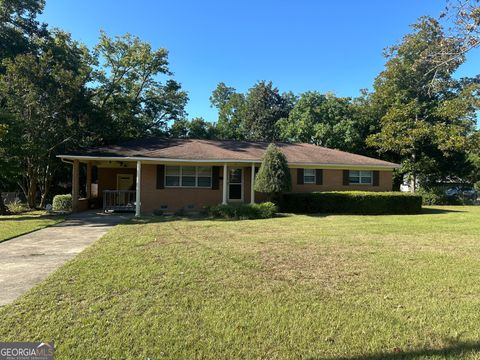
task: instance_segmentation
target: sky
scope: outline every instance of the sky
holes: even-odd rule
[[[71,33],[75,39],[92,48],[98,41],[100,30],[105,30],[110,37],[130,33],[152,44],[154,48],[162,47],[169,50],[170,69],[189,95],[187,110],[189,118],[200,116],[209,121],[217,121],[217,111],[210,106],[209,96],[219,82],[223,82],[244,93],[259,80],[270,80],[282,91],[292,91],[297,94],[307,91],[333,92],[339,96],[357,96],[362,88],[371,89],[373,81],[385,64],[383,50],[399,41],[410,30],[409,25],[423,15],[437,16],[445,6],[444,0],[405,0],[399,1],[379,0],[295,0],[244,0],[240,1],[222,0],[171,0],[135,0],[48,0],[41,19],[53,27],[58,27]],[[455,76],[473,76],[479,74],[480,54],[478,49],[467,57],[467,61],[459,70]]]

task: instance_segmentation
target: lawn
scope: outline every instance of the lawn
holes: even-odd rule
[[[15,215],[0,216],[0,242],[11,238],[17,236],[52,225],[61,221],[63,218],[48,215],[43,211],[34,211]]]
[[[266,220],[240,221],[187,220],[165,221],[151,219],[137,220],[117,227],[12,305],[0,308],[0,341],[55,341],[57,359],[191,359],[195,358],[222,359],[409,359],[480,358],[480,207],[438,207],[427,209],[425,214],[408,216],[289,216]]]

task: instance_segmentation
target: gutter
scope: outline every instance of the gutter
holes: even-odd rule
[[[222,159],[209,159],[195,160],[163,158],[139,157],[129,157],[101,156],[67,155],[57,155],[58,158],[65,162],[64,159],[71,160],[76,160],[74,159],[89,161],[93,160],[98,161],[135,161],[158,163],[223,163],[230,163],[261,164],[262,161],[258,160],[244,160]],[[351,164],[325,164],[317,163],[297,162],[288,164],[294,167],[300,167],[304,166],[309,167],[338,168],[353,168],[378,169],[393,169],[402,167],[398,164],[386,165],[373,165]]]

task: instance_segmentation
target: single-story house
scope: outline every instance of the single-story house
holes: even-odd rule
[[[62,161],[72,163],[72,190],[74,211],[84,210],[95,203],[107,210],[132,209],[138,215],[159,209],[166,212],[172,212],[182,209],[186,211],[198,211],[207,205],[234,203],[254,203],[262,200],[263,196],[254,191],[255,174],[260,166],[268,143],[262,142],[187,139],[147,138],[128,142],[120,145],[95,148],[80,152],[59,155]],[[389,162],[305,143],[276,143],[288,160],[292,181],[292,192],[304,192],[345,190],[392,191],[392,171],[400,165]],[[84,198],[80,198],[80,165],[84,168],[85,187]]]

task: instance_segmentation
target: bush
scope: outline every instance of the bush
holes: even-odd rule
[[[7,208],[9,212],[13,214],[17,214],[25,212],[29,210],[27,204],[23,203],[19,201],[16,201],[6,205]]]
[[[460,205],[464,202],[457,196],[447,196],[444,189],[438,188],[433,188],[429,189],[421,189],[418,193],[422,195],[423,201],[423,205]]]
[[[477,181],[474,185],[474,189],[478,192],[480,192],[480,181]]]
[[[210,206],[206,208],[206,210],[208,215],[215,218],[234,219],[263,219],[270,218],[274,216],[278,210],[277,206],[269,201],[264,203],[256,204],[223,205]]]
[[[66,212],[72,211],[72,198],[71,194],[67,194],[63,195],[57,195],[53,198],[52,209],[53,211],[57,211]]]
[[[368,192],[352,191],[350,192],[329,192],[297,193],[287,194],[283,195],[282,211],[296,213],[333,213],[374,215],[387,214],[413,214],[421,212],[422,202],[422,195],[394,192]]]

